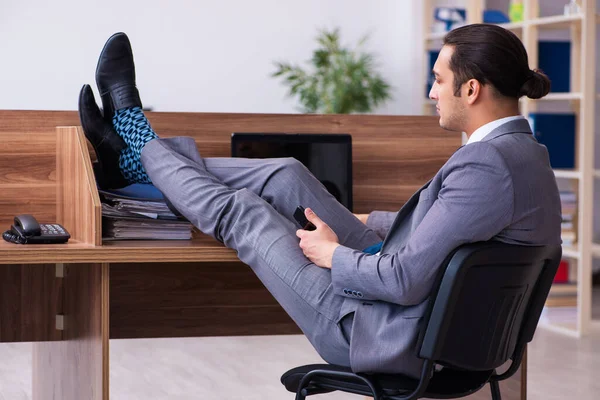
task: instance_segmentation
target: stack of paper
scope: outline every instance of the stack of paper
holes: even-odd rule
[[[574,246],[577,242],[577,229],[576,225],[577,213],[577,196],[575,192],[571,191],[561,191],[560,196],[562,217],[561,226],[561,232],[562,244],[565,246]]]
[[[102,205],[102,226],[103,240],[118,240],[135,239],[146,240],[150,239],[167,240],[191,240],[193,225],[186,220],[179,218],[169,209],[161,192],[152,185],[142,184],[134,184],[122,189],[108,191],[100,190]]]

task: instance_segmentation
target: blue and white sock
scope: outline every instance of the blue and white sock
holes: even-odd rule
[[[127,145],[120,155],[119,166],[124,177],[131,183],[152,183],[146,172],[141,162],[141,152],[146,143],[158,137],[151,127],[140,106],[121,109],[116,111],[113,117],[113,124],[117,133],[123,138]]]

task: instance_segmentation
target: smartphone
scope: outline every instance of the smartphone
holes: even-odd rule
[[[294,219],[295,219],[302,229],[312,231],[316,229],[316,228],[306,217],[304,211],[305,213],[305,208],[302,206],[298,206],[295,211],[293,215]]]

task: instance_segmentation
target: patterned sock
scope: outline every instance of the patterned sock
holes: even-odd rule
[[[113,118],[113,124],[117,132],[125,141],[128,147],[121,152],[119,164],[123,176],[131,183],[152,183],[141,163],[141,151],[147,142],[158,137],[152,129],[141,108],[139,107],[131,107],[115,111]]]
[[[130,184],[137,183],[152,183],[141,162],[139,154],[129,147],[127,147],[120,152],[119,165],[121,172],[124,177]]]

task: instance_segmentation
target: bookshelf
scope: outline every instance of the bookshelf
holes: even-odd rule
[[[544,27],[552,29],[561,29],[570,28],[572,23],[577,23],[583,21],[583,13],[581,14],[572,15],[566,16],[554,16],[546,17],[534,18],[528,21],[525,21],[525,25],[534,26]],[[534,5],[535,1],[529,0],[530,1],[525,0],[524,2],[529,2],[532,5]]]
[[[523,21],[497,24],[515,33],[522,41],[529,56],[530,68],[538,68],[538,41],[545,36],[555,37],[565,31],[571,43],[571,60],[570,93],[551,93],[542,99],[534,100],[523,98],[520,102],[521,111],[524,116],[549,106],[556,108],[562,101],[576,117],[575,154],[575,168],[571,170],[558,169],[554,170],[559,187],[569,187],[577,194],[576,243],[563,247],[563,257],[576,267],[575,279],[576,285],[569,285],[569,293],[574,293],[567,307],[551,307],[556,301],[550,301],[540,323],[556,331],[577,337],[588,334],[591,328],[592,261],[594,257],[600,258],[600,244],[593,243],[593,214],[594,178],[600,178],[600,170],[594,170],[594,147],[595,135],[594,124],[595,100],[600,97],[595,88],[596,60],[596,26],[600,18],[597,12],[596,0],[579,0],[580,12],[569,15],[562,15],[562,8],[568,1],[557,4],[535,0],[523,0]],[[464,8],[466,12],[466,23],[483,23],[483,11],[488,7],[508,11],[510,0],[425,0],[422,7],[423,15],[424,60],[428,60],[427,51],[441,48],[443,38],[446,32],[431,33],[434,11],[434,7],[445,6]],[[424,97],[422,105],[424,115],[435,114],[435,102]],[[424,62],[422,82],[427,82],[429,63]],[[557,287],[555,292],[564,291],[565,287]]]

